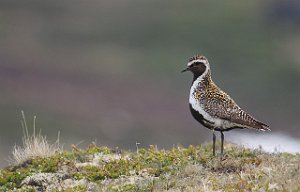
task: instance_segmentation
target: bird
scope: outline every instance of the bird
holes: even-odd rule
[[[184,72],[189,71],[193,73],[193,79],[192,84],[190,89],[189,100],[189,105],[190,111],[193,117],[205,127],[212,130],[213,136],[213,156],[215,156],[216,149],[216,138],[215,131],[219,131],[221,135],[221,148],[220,157],[223,158],[224,144],[224,132],[229,131],[233,129],[244,129],[244,128],[257,130],[262,131],[271,131],[270,127],[266,124],[257,120],[238,106],[234,100],[225,92],[220,89],[213,81],[211,76],[211,72],[210,65],[207,58],[200,54],[198,54],[190,58],[187,64],[187,68],[181,71]]]

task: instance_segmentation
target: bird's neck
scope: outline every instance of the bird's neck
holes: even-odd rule
[[[207,69],[204,73],[200,74],[194,73],[193,84],[196,80],[199,83],[204,84],[208,84],[212,82],[210,69]]]
[[[199,100],[200,96],[201,98],[201,93],[206,92],[206,91],[213,83],[211,77],[210,71],[209,68],[206,72],[201,75],[194,74],[194,79],[191,86],[189,98],[189,103],[191,104],[193,108],[197,108],[197,107]]]

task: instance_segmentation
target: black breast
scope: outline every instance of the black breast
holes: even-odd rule
[[[225,129],[221,129],[217,127],[214,127],[214,122],[212,122],[208,120],[204,119],[204,117],[197,111],[192,108],[191,104],[189,104],[190,110],[192,114],[193,117],[204,126],[209,129],[213,129],[213,127],[215,131],[228,131],[234,129],[242,129],[245,127],[240,127],[236,126],[227,128]]]
[[[192,104],[189,104],[190,110],[193,117],[204,126],[210,129],[214,128],[213,127],[213,122],[211,122],[205,119],[204,118],[198,111],[194,110],[192,106],[190,105]]]

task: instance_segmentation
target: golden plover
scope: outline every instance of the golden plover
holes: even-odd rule
[[[215,157],[215,144],[216,140],[215,131],[220,131],[221,135],[221,158],[223,155],[224,131],[228,131],[237,128],[247,128],[259,130],[264,131],[270,131],[269,126],[257,120],[247,113],[241,109],[229,95],[224,92],[212,81],[211,77],[211,73],[210,66],[208,60],[204,56],[200,55],[196,55],[190,59],[187,65],[187,68],[181,72],[190,71],[194,74],[192,86],[190,90],[189,101],[190,110],[194,118],[204,126],[212,130],[213,132],[213,154]]]

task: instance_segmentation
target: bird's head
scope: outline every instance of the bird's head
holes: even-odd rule
[[[209,63],[207,59],[204,56],[200,55],[196,55],[191,58],[190,58],[188,63],[187,64],[187,68],[182,71],[183,72],[190,71],[195,75],[199,76],[203,74],[206,70],[207,69],[209,69]]]

